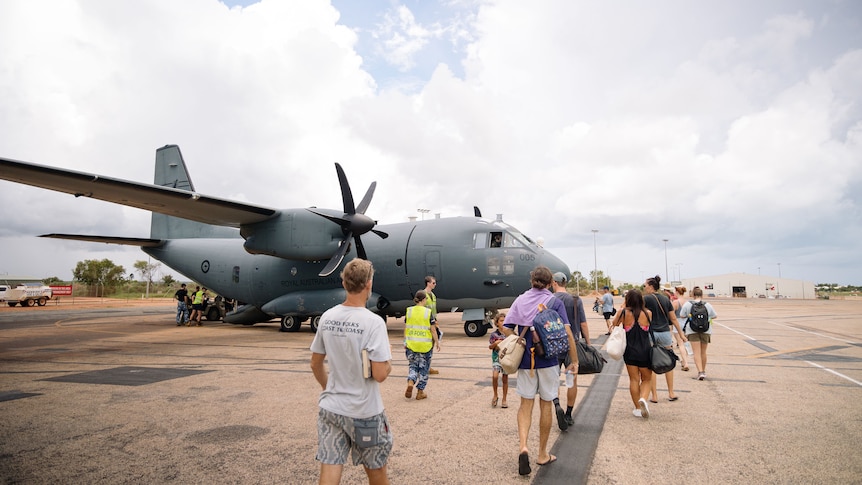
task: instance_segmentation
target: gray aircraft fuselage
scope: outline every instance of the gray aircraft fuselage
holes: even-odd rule
[[[472,321],[483,320],[486,312],[508,307],[519,294],[530,288],[529,272],[540,264],[569,275],[568,267],[552,254],[531,242],[515,229],[500,221],[488,221],[480,218],[456,217],[376,226],[390,235],[387,239],[370,238],[365,243],[368,258],[375,267],[373,291],[368,307],[382,315],[399,317],[412,304],[415,291],[425,288],[425,277],[432,274],[438,282],[435,292],[438,311],[482,310],[464,318]],[[318,315],[344,298],[338,274],[322,277],[317,275],[324,262],[295,261],[264,255],[250,254],[244,250],[237,231],[237,239],[176,239],[154,248],[143,248],[145,252],[193,280],[223,295],[259,308],[272,317],[291,315],[306,317]],[[495,235],[503,236],[501,247],[491,247]],[[274,302],[283,297],[282,306]]]

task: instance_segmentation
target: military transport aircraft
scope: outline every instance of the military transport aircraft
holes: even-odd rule
[[[432,274],[439,281],[438,312],[461,311],[468,336],[484,336],[492,312],[510,306],[515,297],[530,287],[528,274],[539,263],[569,275],[569,269],[563,262],[498,217],[492,221],[484,219],[475,207],[473,217],[456,217],[382,225],[365,215],[376,187],[374,181],[357,206],[341,165],[335,164],[343,201],[343,210],[305,208],[280,210],[202,195],[195,190],[180,151],[176,144],[157,149],[153,185],[0,158],[0,179],[153,211],[149,238],[136,238],[48,233],[44,237],[139,246],[143,251],[194,281],[243,304],[224,317],[224,322],[249,325],[280,318],[282,331],[296,331],[307,318],[315,332],[322,312],[343,301],[344,293],[337,270],[347,256],[369,259],[375,267],[374,288],[367,307],[383,317],[403,315],[417,290],[425,288],[424,277]]]

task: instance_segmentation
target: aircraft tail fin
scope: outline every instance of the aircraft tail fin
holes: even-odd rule
[[[235,228],[207,224],[153,212],[152,216],[150,237],[154,239],[212,238],[239,238],[239,233]],[[166,187],[194,192],[194,187],[178,145],[167,145],[156,150],[154,184]]]

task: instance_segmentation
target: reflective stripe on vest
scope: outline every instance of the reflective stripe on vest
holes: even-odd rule
[[[429,352],[433,346],[433,340],[430,323],[431,310],[423,306],[413,306],[408,308],[406,312],[405,331],[405,343],[408,348],[414,352],[425,353]]]

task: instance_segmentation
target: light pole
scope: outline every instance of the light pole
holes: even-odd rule
[[[667,245],[668,239],[663,239],[664,245],[665,258],[666,272],[666,280],[669,281],[668,272],[668,268],[667,249]]]
[[[781,276],[781,262],[777,263],[778,269],[778,280],[776,283],[776,296],[777,298],[780,294],[779,287]]]
[[[597,261],[596,238],[596,234],[599,230],[593,229],[591,230],[594,236],[594,285],[596,293],[598,293],[597,280]]]
[[[416,210],[421,213],[421,220],[425,221],[424,220],[425,214],[430,212],[430,209],[426,209],[420,208]]]
[[[677,263],[675,264],[677,267],[677,280],[681,283],[682,283],[681,272],[681,265],[682,267],[683,263]]]

